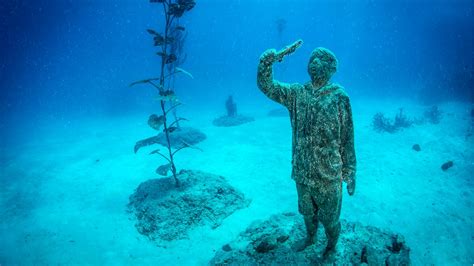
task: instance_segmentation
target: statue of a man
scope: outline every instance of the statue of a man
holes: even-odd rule
[[[292,178],[296,181],[299,211],[304,217],[308,237],[302,241],[297,249],[302,250],[314,243],[319,221],[323,224],[328,241],[324,256],[334,252],[339,237],[341,226],[339,221],[342,197],[342,183],[346,181],[348,194],[353,196],[355,189],[356,158],[354,147],[354,137],[351,107],[348,95],[340,85],[329,82],[331,77],[336,71],[338,62],[333,53],[326,48],[316,48],[311,54],[308,65],[308,72],[312,80],[305,84],[286,84],[273,79],[273,64],[277,61],[281,62],[284,56],[294,52],[303,42],[299,41],[278,52],[273,49],[265,51],[260,58],[258,69],[257,83],[260,90],[271,99],[283,105],[289,110],[292,128]]]

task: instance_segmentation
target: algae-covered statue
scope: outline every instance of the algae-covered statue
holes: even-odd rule
[[[291,54],[302,44],[300,40],[280,51],[271,49],[264,52],[260,58],[258,69],[257,83],[260,90],[271,99],[283,105],[289,110],[292,128],[292,177],[296,182],[299,212],[304,216],[307,233],[307,237],[295,249],[302,250],[316,242],[314,238],[317,232],[318,222],[323,224],[328,241],[324,254],[326,256],[334,252],[339,237],[341,226],[339,219],[342,199],[342,183],[346,181],[348,194],[353,196],[355,189],[356,158],[354,147],[354,137],[351,107],[348,95],[340,85],[328,82],[337,68],[337,60],[332,52],[324,48],[316,48],[311,54],[308,66],[308,72],[312,80],[305,84],[286,84],[273,79],[273,63],[282,61],[284,56]]]

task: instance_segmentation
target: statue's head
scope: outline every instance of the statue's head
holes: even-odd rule
[[[329,50],[325,48],[319,47],[314,49],[310,57],[308,65],[308,72],[311,78],[313,86],[316,88],[322,87],[322,86],[326,85],[332,76],[336,72],[338,63],[334,54]]]

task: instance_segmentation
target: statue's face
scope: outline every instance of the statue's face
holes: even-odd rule
[[[327,84],[332,76],[336,72],[337,66],[337,60],[332,52],[324,48],[317,48],[312,52],[308,66],[308,72],[311,78],[314,87],[318,88]]]
[[[313,86],[318,87],[318,88],[326,84],[330,79],[332,75],[332,73],[324,65],[319,58],[315,58],[308,66],[309,71]]]

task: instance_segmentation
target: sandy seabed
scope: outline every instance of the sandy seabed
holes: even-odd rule
[[[216,229],[201,227],[191,232],[189,239],[170,242],[165,246],[158,246],[138,233],[126,209],[129,196],[140,183],[157,176],[153,171],[163,162],[157,157],[147,155],[147,149],[134,154],[133,147],[136,141],[151,136],[153,132],[146,124],[147,114],[133,116],[74,120],[66,125],[51,124],[21,143],[2,148],[0,156],[0,216],[0,265],[29,264],[61,264],[128,265],[132,264],[179,265],[205,265],[221,247],[235,238],[254,220],[267,218],[273,214],[298,211],[295,186],[290,177],[291,133],[289,119],[284,117],[266,117],[271,108],[246,113],[255,117],[255,121],[238,127],[220,128],[212,125],[212,121],[220,112],[183,110],[191,120],[187,125],[197,127],[207,134],[207,139],[198,145],[203,151],[189,149],[177,154],[177,168],[199,170],[225,176],[230,184],[244,193],[252,202],[248,208],[235,212]],[[356,194],[352,197],[344,193],[342,218],[398,232],[404,235],[411,251],[413,265],[471,265],[474,261],[474,151],[474,136],[466,137],[470,124],[470,104],[448,103],[439,106],[444,113],[441,123],[417,125],[394,134],[378,133],[372,129],[372,115],[381,110],[392,118],[402,105],[408,116],[421,116],[426,107],[407,102],[353,101],[358,166]],[[455,165],[445,173],[439,166],[451,159]],[[412,149],[413,144],[421,145],[421,152]]]

